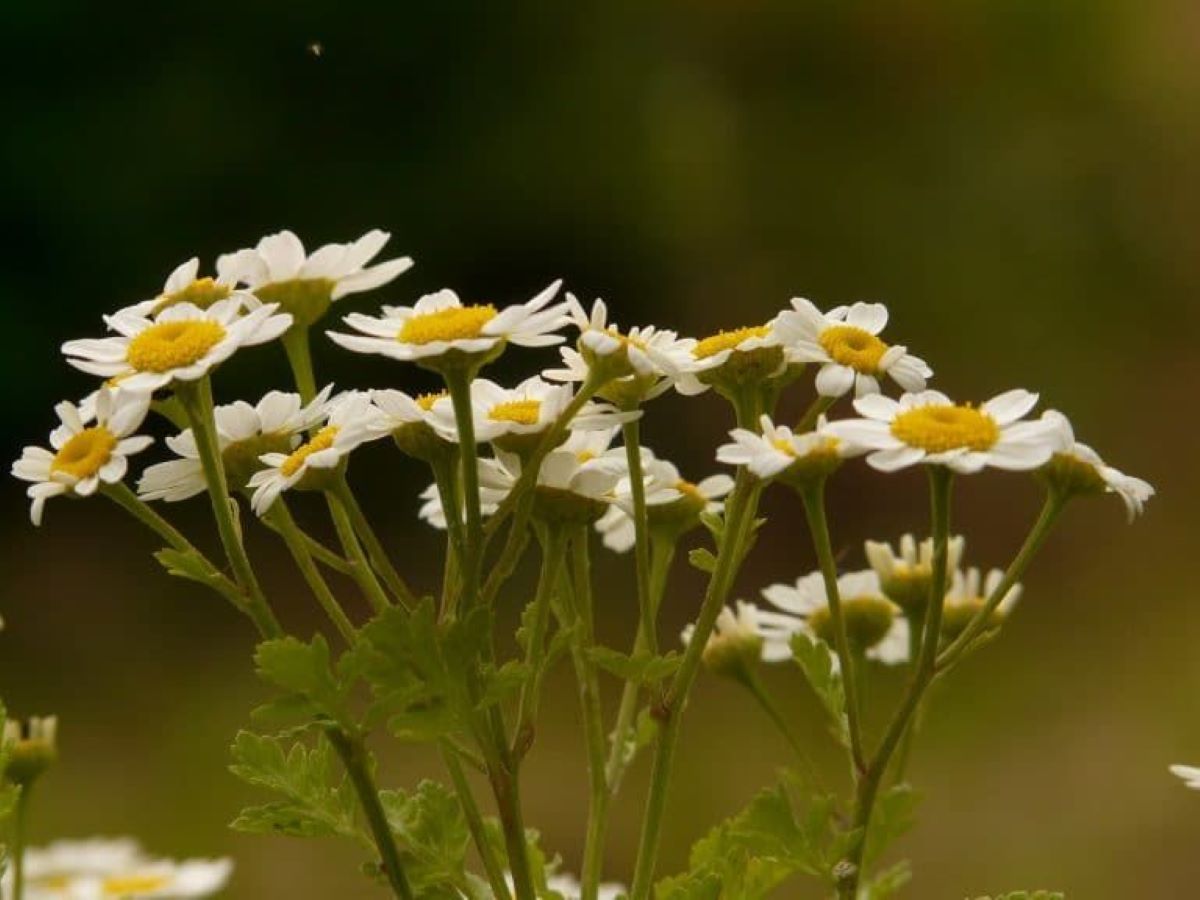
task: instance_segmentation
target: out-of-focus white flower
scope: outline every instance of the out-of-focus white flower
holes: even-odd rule
[[[251,504],[256,514],[263,516],[283,492],[297,486],[311,473],[327,472],[337,467],[355,449],[365,442],[384,436],[387,432],[383,419],[367,392],[350,391],[338,395],[325,402],[317,421],[325,423],[317,433],[290,453],[274,452],[263,454],[259,459],[266,466],[249,478],[248,487],[253,489]]]
[[[290,452],[298,445],[302,433],[314,427],[325,416],[325,405],[332,390],[330,384],[309,405],[303,405],[299,394],[274,391],[268,393],[254,405],[241,401],[215,407],[214,414],[218,441],[230,485],[237,489],[244,487],[253,473],[260,468],[259,457],[268,452]],[[166,440],[166,445],[179,457],[147,467],[138,483],[139,496],[144,500],[181,501],[202,493],[208,488],[193,431],[189,428]]]
[[[1177,764],[1169,766],[1169,771],[1177,777],[1183,780],[1186,787],[1195,790],[1200,790],[1200,767],[1195,767],[1184,765]]]
[[[126,310],[106,318],[109,327],[118,334],[112,337],[68,341],[61,347],[70,364],[81,370],[107,379],[122,391],[150,393],[175,381],[194,381],[204,376],[242,347],[264,343],[280,336],[293,323],[290,314],[276,314],[276,304],[261,305],[242,314],[242,300],[231,296],[204,309],[189,302],[180,302],[165,308],[150,317]]]
[[[1043,413],[1042,420],[1051,426],[1054,443],[1054,453],[1043,472],[1050,481],[1069,493],[1113,493],[1120,497],[1126,508],[1128,518],[1131,522],[1144,511],[1145,504],[1155,493],[1155,489],[1145,480],[1131,476],[1105,464],[1097,452],[1087,445],[1076,441],[1071,423],[1066,416],[1054,409]]]
[[[852,648],[865,652],[866,656],[888,665],[906,663],[909,656],[909,622],[900,613],[901,609],[885,597],[876,574],[872,569],[842,574],[836,580],[848,637]],[[794,584],[775,584],[764,589],[761,594],[772,606],[804,619],[808,632],[834,646],[831,616],[823,576],[819,571],[799,578]]]
[[[1052,456],[1055,438],[1052,424],[1044,421],[1021,421],[1037,402],[1037,395],[1018,388],[1002,394],[978,407],[956,404],[937,390],[905,394],[898,401],[876,393],[855,400],[855,409],[866,418],[840,420],[829,424],[830,433],[870,453],[867,463],[882,471],[893,471],[921,463],[943,465],[958,473],[975,473],[988,466],[1008,470],[1033,470],[1044,464]]]
[[[555,333],[565,322],[565,303],[547,306],[560,289],[561,281],[555,281],[531,300],[499,310],[492,304],[464,305],[453,291],[446,289],[421,297],[414,306],[384,306],[380,317],[350,314],[343,320],[361,334],[328,333],[330,338],[344,348],[361,353],[379,354],[403,361],[430,361],[453,351],[473,356],[486,354],[507,342],[521,346],[536,347],[560,343],[564,337]]]
[[[707,667],[722,674],[732,673],[739,660],[759,659],[771,663],[791,659],[790,640],[794,634],[807,630],[803,618],[773,611],[739,600],[732,609],[723,606],[704,651],[704,661]],[[690,622],[682,631],[681,638],[685,646],[691,642],[696,626]]]
[[[795,467],[798,474],[812,470],[813,474],[827,471],[839,464],[841,459],[865,452],[858,447],[840,438],[822,415],[813,431],[797,435],[789,427],[775,424],[768,415],[763,415],[760,420],[761,433],[739,428],[729,432],[734,442],[722,445],[717,450],[717,460],[727,464],[744,466],[759,479],[766,480],[777,476]]]
[[[907,392],[923,391],[932,371],[924,361],[908,353],[905,347],[885,344],[878,336],[888,321],[888,309],[880,303],[860,303],[838,307],[824,314],[807,299],[793,298],[793,310],[782,312],[776,319],[775,330],[781,341],[789,348],[792,361],[820,363],[821,367],[815,381],[818,393],[826,397],[841,397],[854,388],[857,397],[880,392],[879,378],[886,374]]]
[[[927,608],[931,593],[933,554],[933,539],[925,539],[918,544],[911,534],[904,534],[900,539],[897,553],[888,542],[865,541],[865,554],[869,564],[878,577],[884,594],[899,605],[909,614]],[[961,536],[952,536],[947,543],[947,587],[960,562],[966,540]]]
[[[67,494],[83,497],[93,494],[102,483],[112,484],[122,480],[128,468],[128,457],[145,449],[154,441],[151,437],[133,435],[147,415],[149,396],[102,389],[96,398],[94,416],[84,418],[75,404],[65,401],[55,407],[61,424],[51,432],[49,440],[52,450],[39,447],[26,447],[20,459],[12,465],[12,475],[30,483],[26,494],[31,500],[31,519],[36,526],[41,524],[45,502],[52,497]]]
[[[216,277],[199,277],[199,258],[193,257],[172,271],[168,277],[160,294],[127,307],[119,311],[115,316],[151,317],[171,306],[186,302],[204,310],[221,300],[235,299],[245,308],[253,308],[259,305],[258,299],[249,293],[235,290],[237,273],[224,258],[218,260]]]
[[[558,893],[566,900],[580,900],[582,893],[582,888],[578,880],[572,875],[568,873],[559,873],[547,878],[547,886],[550,890]],[[598,900],[614,900],[623,895],[626,889],[623,885],[612,883],[602,883],[598,887]]]
[[[615,499],[614,491],[620,479],[629,472],[624,448],[609,448],[616,429],[603,431],[578,431],[572,433],[564,444],[548,453],[539,468],[536,482],[537,486],[578,495],[587,499],[609,502]],[[498,451],[495,459],[481,459],[479,467],[481,488],[487,488],[504,497],[512,489],[521,473],[521,459],[514,454]]]
[[[978,568],[972,567],[965,570],[955,569],[950,589],[946,592],[942,614],[942,633],[948,638],[953,639],[959,635],[985,606],[988,600],[1001,584],[1004,574],[1000,569],[991,569],[984,578]],[[1014,584],[999,602],[987,624],[989,628],[998,627],[1012,610],[1021,596],[1022,588],[1021,584]]]

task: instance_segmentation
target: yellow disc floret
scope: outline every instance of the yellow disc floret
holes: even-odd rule
[[[155,314],[167,308],[182,303],[190,303],[202,309],[207,309],[215,303],[229,297],[233,290],[228,286],[217,282],[211,277],[204,277],[193,281],[185,287],[177,291],[161,295],[153,310]]]
[[[721,331],[698,342],[692,350],[695,359],[705,359],[716,355],[724,351],[735,349],[743,342],[749,339],[766,337],[770,330],[768,325],[745,327],[727,331]]]
[[[851,368],[860,373],[871,375],[878,374],[879,365],[888,348],[887,344],[866,330],[852,325],[832,325],[820,333],[818,340],[821,346],[834,362]]]
[[[522,425],[536,425],[539,421],[541,401],[534,399],[526,399],[501,403],[494,406],[488,411],[488,417],[495,421],[504,421]]]
[[[156,895],[171,884],[171,880],[168,876],[159,874],[134,874],[126,875],[110,876],[103,881],[103,892],[105,896],[123,898],[154,894]]]
[[[420,344],[472,339],[480,337],[483,327],[497,315],[497,310],[492,304],[445,308],[435,312],[415,315],[406,321],[397,336],[397,340],[403,343]]]
[[[227,335],[224,327],[215,321],[203,320],[184,320],[157,323],[149,327],[132,339],[126,351],[126,360],[133,369],[143,372],[162,373],[192,365],[201,359]]]
[[[79,480],[94,476],[109,460],[118,442],[116,437],[104,426],[95,426],[86,429],[72,436],[55,455],[50,467],[52,473],[60,472]]]
[[[292,452],[280,466],[281,473],[287,477],[291,477],[299,471],[309,457],[316,453],[332,447],[339,430],[337,426],[330,425],[323,428],[309,441]]]
[[[422,394],[415,398],[415,402],[419,408],[428,413],[437,401],[449,395],[446,391],[441,391]]]
[[[994,446],[1001,436],[1000,428],[990,415],[974,407],[953,405],[931,405],[917,407],[900,413],[891,423],[891,433],[907,445],[935,454],[955,450],[985,451]]]

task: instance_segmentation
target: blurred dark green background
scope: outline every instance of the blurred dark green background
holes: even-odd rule
[[[177,262],[251,244],[263,233],[290,226],[312,246],[382,227],[419,265],[387,289],[340,306],[363,310],[449,284],[471,299],[521,300],[558,275],[583,296],[605,295],[622,323],[654,322],[694,333],[765,320],[797,293],[823,304],[882,299],[894,312],[889,334],[932,362],[940,388],[969,399],[1024,385],[1072,415],[1082,438],[1161,489],[1144,522],[1127,529],[1116,501],[1077,506],[1046,550],[1004,640],[977,656],[938,696],[913,772],[925,795],[920,828],[902,843],[918,874],[906,896],[940,898],[1023,887],[1051,887],[1087,899],[1192,896],[1200,873],[1200,799],[1166,775],[1168,762],[1200,762],[1200,631],[1195,574],[1198,433],[1195,408],[1200,277],[1200,9],[1186,0],[958,0],[941,2],[407,3],[98,4],[12,0],[1,11],[4,353],[6,458],[45,438],[55,401],[90,389],[56,354],[62,339],[99,334],[101,313],[154,293]],[[352,850],[233,835],[224,826],[249,795],[225,771],[225,745],[263,693],[249,672],[249,628],[217,600],[163,575],[147,555],[155,544],[105,503],[51,503],[41,532],[29,527],[20,485],[5,481],[0,692],[17,714],[59,712],[65,761],[44,786],[34,837],[132,832],[159,852],[236,855],[235,897],[367,897]],[[703,679],[689,714],[663,859],[674,870],[704,827],[737,808],[787,760],[785,748],[733,687]],[[574,869],[579,863],[585,786],[573,694],[565,669],[556,680],[527,783],[529,817]],[[920,473],[881,478],[854,464],[837,482],[835,540],[859,566],[861,540],[926,527]],[[431,584],[436,538],[413,524],[423,472],[379,445],[362,452],[351,474],[417,581]],[[1023,477],[988,474],[963,483],[956,514],[975,564],[1004,564],[1036,511],[1037,491]],[[729,420],[720,401],[664,399],[645,425],[651,443],[702,476]],[[812,562],[796,505],[780,495],[741,590],[800,575]],[[322,374],[345,386],[428,385],[415,370],[317,349]],[[222,400],[285,384],[282,354],[275,348],[244,354],[221,373]],[[286,618],[300,631],[316,622],[307,599],[270,540],[251,539]],[[645,774],[638,769],[619,802],[609,858],[612,878],[629,877]],[[627,561],[605,567],[603,633],[623,646],[633,608]],[[811,700],[793,671],[779,670],[771,682],[823,747]],[[423,754],[386,749],[384,780],[401,785],[438,767]],[[695,611],[697,582],[683,570],[668,607],[673,624]],[[553,360],[553,352],[510,354],[499,371],[514,378]],[[203,505],[178,509],[184,525],[207,536]],[[806,884],[786,896],[817,896]]]

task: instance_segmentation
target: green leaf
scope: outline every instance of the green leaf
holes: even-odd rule
[[[865,862],[869,864],[877,860],[886,850],[892,842],[910,829],[914,822],[915,810],[919,797],[909,784],[899,784],[892,787],[879,798],[872,818],[864,855]]]
[[[845,689],[840,674],[834,670],[834,658],[824,641],[816,640],[799,631],[792,637],[790,645],[795,659],[822,705],[833,720],[835,737],[845,746],[849,746],[849,724],[846,711]]]
[[[231,771],[245,782],[280,795],[281,799],[245,809],[230,826],[236,830],[255,833],[275,833],[301,837],[339,836],[354,839],[362,837],[355,818],[355,801],[352,791],[342,782],[332,784],[330,746],[322,739],[312,748],[298,742],[286,750],[280,738],[243,731],[236,736],[232,749]]]
[[[629,656],[607,647],[595,646],[587,649],[587,655],[596,665],[623,680],[643,684],[653,684],[672,675],[682,662],[682,656],[673,651],[661,656],[657,656],[645,653]]]
[[[486,664],[482,669],[483,693],[478,705],[482,709],[501,702],[518,691],[533,673],[530,666],[518,660],[510,660],[498,668]]]
[[[865,887],[866,900],[885,900],[893,896],[911,880],[912,875],[910,864],[906,861],[901,861],[886,869],[874,876]]]
[[[710,574],[715,571],[717,563],[717,559],[711,551],[705,548],[696,548],[689,552],[688,557],[690,564],[695,568],[699,570]]]
[[[289,711],[301,718],[323,716],[345,725],[352,723],[347,696],[350,686],[343,686],[333,674],[329,646],[323,636],[317,634],[308,644],[291,636],[260,643],[256,650],[255,659],[258,674],[266,682],[286,692],[284,698],[265,709],[276,714]]]
[[[450,891],[445,896],[460,897],[454,890],[466,883],[465,862],[470,836],[463,812],[453,791],[446,786],[430,781],[422,781],[411,795],[401,791],[381,791],[380,797],[390,826],[397,839],[406,873],[419,897],[437,897],[437,890]]]
[[[165,548],[154,553],[154,557],[168,574],[205,584],[210,584],[212,580],[212,572],[196,551],[181,551],[171,548]]]
[[[1065,900],[1065,894],[1060,892],[1056,892],[1041,890],[1035,891],[1019,891],[996,895],[983,896],[975,899],[978,900]]]

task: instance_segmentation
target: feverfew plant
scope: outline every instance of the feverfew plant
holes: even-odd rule
[[[105,318],[112,335],[66,343],[70,363],[103,379],[80,404],[62,402],[48,448],[29,447],[12,472],[26,481],[35,525],[48,497],[106,497],[164,541],[156,558],[169,574],[203,584],[244,614],[261,639],[253,662],[275,696],[233,741],[231,771],[271,796],[232,822],[242,832],[351,840],[367,851],[366,871],[399,898],[496,898],[500,900],[759,898],[798,878],[841,900],[890,897],[910,878],[904,862],[880,863],[915,815],[906,769],[931,687],[1004,629],[1034,558],[1071,500],[1082,495],[1117,494],[1132,519],[1154,490],[1105,464],[1057,411],[1031,417],[1039,396],[1016,388],[975,406],[926,387],[934,373],[922,358],[880,336],[890,317],[881,303],[857,303],[825,311],[799,298],[769,320],[693,340],[653,324],[622,330],[599,299],[587,310],[556,281],[525,303],[475,302],[447,289],[327,323],[345,296],[385,287],[411,265],[406,256],[371,265],[389,236],[375,232],[309,253],[290,231],[222,256],[212,279],[192,260],[173,271],[162,293]],[[680,753],[680,728],[694,685],[704,669],[741,684],[795,753],[794,765],[731,819],[698,836],[687,871],[665,876],[657,862]],[[578,877],[566,869],[526,820],[521,788],[538,774],[525,761],[537,739],[544,685],[566,668],[576,681],[586,752],[579,769],[589,788]],[[103,896],[200,896],[225,882],[228,864],[153,862],[126,845],[24,852],[19,839],[27,803],[16,801],[16,858],[24,863],[7,896],[36,897],[28,872],[84,881]],[[349,466],[362,444],[384,440],[403,465],[427,468],[432,484],[411,504],[446,537],[438,584],[415,584],[393,542],[377,532],[358,501],[362,489],[387,492],[387,484],[355,485]],[[830,479],[852,477],[862,461],[885,473],[920,467],[929,481],[930,517],[906,535],[866,541],[862,559],[836,560],[824,496]],[[953,486],[963,477],[1037,478],[1045,503],[1011,562],[988,570],[965,564],[965,539],[951,530]],[[693,482],[641,443],[641,421],[669,389],[691,396],[713,389],[733,408],[727,441],[714,434],[713,460],[727,469]],[[803,513],[815,568],[770,586],[755,578],[753,551],[765,492],[787,492]],[[802,736],[758,676],[762,665],[787,664],[816,693],[853,783],[843,796],[812,761],[815,736]],[[328,622],[328,633],[295,634],[247,551],[244,533],[260,525],[279,536]],[[596,638],[592,552],[598,542],[633,566],[637,599],[622,610],[630,625],[630,645],[609,647]],[[287,353],[295,385],[272,385],[261,397],[215,404],[213,380],[228,357],[277,340]],[[396,364],[394,382],[371,390],[318,390],[310,342],[326,337],[347,351],[385,356]],[[636,864],[630,873],[605,867],[610,811],[628,770],[642,761],[650,765]],[[384,737],[432,746],[444,765],[439,778],[384,789],[370,742]],[[23,799],[22,772],[39,774],[56,754],[52,719],[5,731],[6,772]],[[680,639],[660,634],[660,612],[680,548],[708,582]],[[511,347],[556,346],[562,361],[511,387],[485,377],[484,370]],[[166,511],[207,493],[223,558],[211,558],[166,519]],[[151,410],[172,420],[171,457],[145,468],[134,490],[126,485],[129,461],[152,443],[138,432]],[[315,499],[326,509],[338,538],[333,546],[304,531],[291,509]],[[885,666],[904,670],[907,687],[891,710],[867,687]],[[527,555],[541,568],[532,598],[516,587],[512,576]],[[441,391],[408,394],[412,366],[437,374]],[[808,410],[794,422],[778,412],[784,393],[808,395]],[[498,611],[524,603],[516,636],[500,634]],[[344,596],[348,582],[367,603]]]

